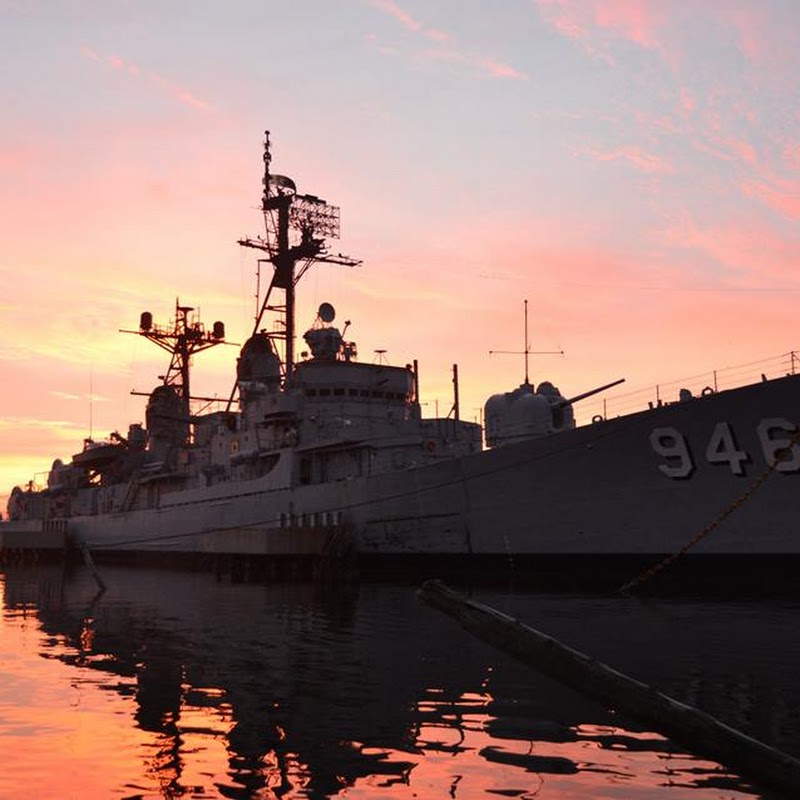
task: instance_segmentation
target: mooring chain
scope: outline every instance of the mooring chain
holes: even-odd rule
[[[800,440],[800,428],[790,438],[786,447],[777,451],[773,461],[767,468],[750,486],[742,495],[735,500],[678,551],[668,555],[659,562],[643,571],[636,577],[619,588],[620,594],[629,594],[631,590],[639,586],[662,571],[691,549],[699,542],[712,532],[729,516],[754,494],[775,471],[780,464],[788,461],[792,454],[792,449]]]

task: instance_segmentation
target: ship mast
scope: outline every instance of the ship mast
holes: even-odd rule
[[[547,354],[564,355],[564,350],[552,351],[534,351],[530,350],[529,342],[528,323],[528,300],[524,298],[524,350],[520,351],[498,350],[490,350],[488,355],[500,354],[524,355],[524,382],[521,386],[531,387],[529,380],[529,357],[531,354],[536,355],[543,355]]]
[[[274,268],[272,279],[256,316],[253,333],[260,331],[263,316],[267,310],[283,313],[284,321],[283,330],[269,335],[284,341],[284,386],[291,382],[295,360],[294,348],[295,330],[295,286],[311,265],[321,262],[353,266],[360,265],[360,261],[341,254],[330,254],[327,249],[326,238],[339,238],[339,208],[328,204],[317,196],[298,194],[292,178],[271,173],[270,133],[266,130],[263,155],[264,167],[262,205],[266,234],[264,238],[238,240],[239,245],[263,251]],[[282,290],[284,297],[283,304],[269,305],[273,289]]]
[[[188,306],[182,306],[176,297],[175,317],[170,326],[154,325],[152,314],[146,310],[140,316],[140,326],[138,331],[121,330],[121,332],[138,334],[151,341],[172,355],[166,375],[160,376],[164,384],[172,387],[179,398],[184,401],[188,410],[190,398],[190,362],[193,355],[211,347],[224,343],[225,333],[224,323],[218,321],[214,323],[211,331],[207,331],[197,317],[190,314],[195,308]]]

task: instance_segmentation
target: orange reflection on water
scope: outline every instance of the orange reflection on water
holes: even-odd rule
[[[341,794],[349,798],[370,798],[378,789],[381,795],[397,797],[452,797],[464,800],[495,795],[523,800],[714,800],[752,800],[753,795],[733,787],[737,779],[719,765],[676,751],[662,735],[632,731],[619,727],[583,725],[567,729],[573,741],[548,740],[541,732],[548,724],[531,721],[530,739],[525,740],[519,720],[514,725],[514,735],[506,738],[490,727],[499,719],[491,714],[492,695],[465,693],[455,701],[441,699],[439,690],[429,690],[428,696],[418,703],[417,710],[436,720],[419,724],[415,732],[414,747],[407,751],[383,750],[354,744],[361,754],[380,760],[383,775],[361,779]],[[396,768],[396,775],[387,778],[392,763]]]
[[[127,723],[133,711],[133,701],[115,691],[97,692],[94,687],[114,679],[87,669],[76,669],[52,658],[31,658],[31,653],[41,653],[47,638],[47,650],[58,650],[62,643],[44,635],[35,617],[22,610],[5,613],[2,620],[2,650],[0,654],[0,711],[4,765],[0,775],[0,797],[24,796],[55,797],[68,796],[79,788],[85,797],[108,797],[120,788],[120,775],[138,776],[142,768],[138,754],[151,737]]]
[[[91,666],[104,658],[90,651],[92,640],[88,619],[79,635],[80,652],[69,646],[63,636],[46,635],[32,609],[23,607],[5,611],[0,618],[0,742],[3,754],[3,768],[0,772],[0,797],[64,797],[103,798],[115,796],[156,797],[218,797],[217,784],[230,784],[227,736],[232,725],[229,706],[218,700],[218,690],[206,690],[215,703],[196,707],[183,703],[175,720],[165,715],[161,732],[146,731],[135,724],[137,679],[121,677]],[[192,689],[195,699],[204,690]]]

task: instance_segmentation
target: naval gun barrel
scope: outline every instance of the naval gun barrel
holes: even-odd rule
[[[593,389],[570,398],[564,398],[557,403],[557,406],[562,408],[568,406],[618,385],[626,381],[624,377],[615,381]]]

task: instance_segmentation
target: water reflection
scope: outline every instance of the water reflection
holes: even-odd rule
[[[0,736],[14,763],[0,775],[0,796],[27,796],[244,798],[374,796],[465,798],[481,796],[556,798],[745,798],[756,793],[716,764],[693,758],[656,734],[644,731],[476,642],[442,615],[417,603],[411,586],[365,584],[357,592],[327,596],[308,584],[229,585],[204,574],[104,568],[109,590],[98,598],[90,574],[40,567],[9,569],[4,575],[0,699]],[[482,598],[673,694],[693,702],[797,755],[799,693],[793,681],[800,647],[791,607],[608,600],[581,597],[486,594]]]

